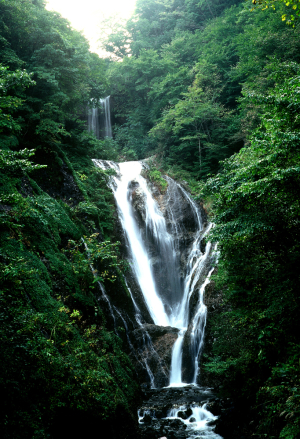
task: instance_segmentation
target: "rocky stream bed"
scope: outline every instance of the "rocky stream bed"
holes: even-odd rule
[[[201,439],[205,438],[212,439],[249,439],[253,437],[253,430],[249,421],[249,414],[244,412],[243,407],[238,407],[228,398],[220,398],[215,394],[213,390],[206,387],[192,385],[188,385],[184,387],[169,387],[158,389],[143,389],[144,399],[141,407],[138,412],[141,435],[142,439]]]
[[[144,390],[144,399],[143,404],[138,413],[140,427],[143,439],[165,438],[170,439],[186,439],[191,438],[195,439],[205,437],[219,439],[224,429],[220,420],[225,419],[229,415],[233,408],[230,401],[218,399],[209,389],[191,385],[183,387],[173,387],[158,389]]]

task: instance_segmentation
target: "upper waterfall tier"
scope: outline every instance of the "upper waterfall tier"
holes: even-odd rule
[[[110,96],[106,96],[108,97],[98,100],[91,100],[92,108],[87,108],[88,116],[88,131],[92,132],[98,139],[105,137],[112,138],[111,114],[110,107]]]
[[[104,137],[112,138],[112,132],[111,119],[110,100],[110,96],[105,97],[107,98],[100,99],[100,103],[102,108],[102,112],[103,116],[102,117],[103,121],[102,126],[103,124],[103,133]]]

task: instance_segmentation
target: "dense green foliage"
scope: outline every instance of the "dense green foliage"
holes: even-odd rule
[[[106,145],[84,132],[86,124],[86,106],[90,98],[98,98],[105,93],[106,79],[104,74],[106,62],[96,55],[90,53],[88,43],[79,32],[72,30],[68,22],[56,13],[44,10],[43,2],[12,0],[0,0],[0,61],[5,67],[1,67],[1,94],[5,95],[1,97],[1,144],[18,148],[39,149],[44,153],[56,151],[59,146],[75,161],[85,160],[89,158],[114,157],[113,144],[109,152]],[[25,89],[14,84],[20,75],[22,79],[22,84],[28,87]],[[4,77],[5,73],[3,69],[9,67],[9,75]],[[9,117],[14,126],[8,126]],[[5,109],[6,119],[2,113]],[[26,72],[30,72],[30,78]]]
[[[79,426],[110,425],[112,437],[134,437],[137,388],[131,367],[97,282],[103,282],[117,305],[132,307],[120,274],[124,267],[113,242],[114,212],[112,197],[106,186],[108,174],[93,166],[91,159],[134,159],[153,156],[146,176],[163,191],[165,183],[161,171],[192,182],[194,193],[208,201],[215,225],[212,236],[218,241],[221,254],[216,286],[224,297],[224,312],[212,322],[216,339],[209,359],[204,362],[206,370],[223,383],[222,393],[234,399],[253,420],[250,428],[257,437],[296,439],[300,436],[299,411],[299,340],[297,320],[299,312],[299,167],[300,53],[299,22],[286,26],[298,2],[262,1],[251,11],[254,3],[235,0],[138,0],[135,14],[122,28],[120,24],[104,43],[112,58],[102,59],[89,52],[85,38],[56,13],[45,11],[44,0],[0,0],[0,292],[1,347],[0,380],[1,395],[6,395],[0,417],[2,435],[6,438],[39,438],[82,435]],[[86,130],[86,106],[107,94],[112,96],[114,123],[114,139],[98,140]],[[61,430],[62,418],[67,427]]]
[[[111,437],[131,437],[135,435],[136,423],[136,406],[138,391],[132,367],[122,345],[122,339],[115,334],[114,324],[98,283],[100,281],[109,288],[113,283],[116,296],[126,304],[131,303],[119,274],[124,267],[118,255],[117,243],[112,243],[108,237],[113,228],[114,206],[106,184],[108,175],[92,165],[91,158],[115,158],[114,142],[98,140],[85,131],[85,108],[90,97],[99,97],[104,92],[105,84],[104,70],[105,62],[89,52],[87,41],[57,14],[45,10],[43,1],[0,0],[0,124],[0,331],[1,335],[0,386],[2,399],[0,419],[1,438],[41,438],[80,437],[93,434],[97,428],[105,429]]]
[[[131,158],[140,158],[153,154],[163,159],[165,169],[170,173],[189,171],[189,178],[204,178],[210,173],[216,173],[219,168],[219,162],[240,149],[246,140],[246,134],[260,122],[255,113],[248,114],[249,108],[239,104],[242,89],[255,88],[265,89],[273,85],[267,80],[264,68],[273,56],[278,62],[293,61],[299,62],[299,26],[291,27],[282,22],[281,14],[286,6],[279,4],[277,9],[251,11],[251,4],[236,2],[156,1],[138,2],[135,16],[128,23],[123,32],[126,36],[126,55],[120,55],[120,47],[116,45],[117,35],[113,34],[108,38],[107,50],[111,39],[116,38],[110,46],[111,53],[122,57],[122,62],[111,63],[108,72],[110,76],[110,93],[113,97],[116,120],[115,136],[124,154]]]
[[[260,437],[296,438],[300,435],[299,386],[300,343],[298,327],[299,305],[299,285],[300,235],[299,222],[300,206],[299,202],[300,182],[300,126],[298,117],[300,105],[300,67],[295,62],[273,67],[272,76],[275,82],[275,88],[267,94],[249,93],[243,99],[260,107],[262,123],[249,138],[250,145],[224,162],[222,172],[207,181],[204,192],[210,195],[214,194],[214,238],[219,242],[222,258],[217,277],[217,288],[223,289],[227,310],[215,323],[215,335],[217,339],[213,347],[214,356],[206,366],[209,371],[223,378],[223,391],[254,405],[252,416],[256,418],[256,434]]]
[[[286,21],[286,23],[290,25],[294,25],[295,20],[300,14],[299,4],[299,0],[290,0],[292,1],[286,0],[252,0],[253,5],[256,7],[262,7],[264,11],[265,10],[269,8],[271,8],[275,11],[277,4],[278,6],[278,2],[284,3],[284,4],[288,9],[282,15],[282,21]]]
[[[0,255],[1,313],[1,392],[4,396],[1,414],[1,429],[3,437],[41,438],[48,437],[50,432],[56,437],[60,437],[56,431],[62,418],[69,413],[71,425],[68,430],[75,433],[78,427],[83,427],[76,419],[82,415],[82,422],[102,422],[115,420],[118,412],[128,413],[129,424],[135,424],[132,411],[137,389],[132,378],[133,371],[128,359],[121,349],[121,340],[106,328],[114,329],[105,316],[107,306],[99,300],[101,293],[96,281],[117,282],[116,287],[119,291],[122,287],[117,277],[120,265],[114,243],[99,240],[99,233],[91,234],[92,230],[98,229],[106,223],[99,221],[99,213],[108,216],[99,203],[88,197],[89,184],[85,182],[86,194],[72,192],[77,186],[71,173],[67,174],[70,187],[67,200],[58,195],[54,198],[40,188],[37,172],[46,172],[38,165],[34,165],[27,159],[34,153],[24,150],[19,153],[1,151],[0,191],[1,251]],[[103,175],[85,175],[85,181],[93,179],[103,180]],[[92,274],[91,263],[97,270]]]

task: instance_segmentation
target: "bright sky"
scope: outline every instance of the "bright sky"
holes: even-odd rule
[[[135,8],[136,0],[47,0],[47,9],[59,12],[63,17],[68,19],[71,23],[72,27],[80,31],[82,30],[84,34],[89,41],[90,42],[91,50],[100,54],[104,53],[97,49],[98,44],[97,41],[100,35],[100,22],[104,19],[117,14],[122,18],[127,19],[131,16]]]

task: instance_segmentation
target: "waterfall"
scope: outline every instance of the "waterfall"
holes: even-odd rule
[[[88,108],[88,131],[94,133],[97,139],[104,137],[112,138],[111,116],[110,111],[110,95],[105,98],[99,100],[99,101],[91,99],[92,108]]]
[[[169,219],[168,226],[165,218],[141,174],[143,167],[141,162],[129,162],[117,164],[112,162],[93,160],[97,167],[114,169],[117,174],[111,181],[110,185],[115,197],[119,212],[119,216],[130,250],[130,260],[132,268],[142,292],[150,315],[156,325],[174,327],[179,329],[178,338],[173,348],[169,386],[180,386],[185,385],[181,376],[182,348],[186,331],[190,328],[189,335],[194,367],[192,383],[196,383],[198,370],[198,359],[203,343],[204,330],[206,322],[206,308],[203,302],[203,295],[204,289],[209,280],[213,247],[209,241],[206,245],[203,253],[200,248],[201,243],[211,228],[211,223],[204,231],[200,210],[185,189],[167,176],[168,186],[166,200],[165,215]],[[193,218],[195,232],[187,258],[184,276],[180,276],[180,256],[179,248],[185,226],[179,221],[174,221],[174,214],[181,215],[181,202],[184,198],[188,204]],[[189,303],[193,294],[198,294],[198,303],[196,312],[191,322],[190,315]],[[145,227],[144,236],[139,224],[133,206],[137,202]],[[145,245],[145,237],[151,240],[151,249]],[[159,263],[155,264],[155,250],[159,256]],[[157,275],[160,275],[160,282],[157,281]]]
[[[112,138],[111,116],[110,109],[110,96],[105,97],[107,98],[101,99],[100,100],[100,104],[103,110],[104,116],[104,137]]]
[[[88,131],[93,133],[96,137],[98,140],[100,137],[100,130],[99,113],[98,108],[92,107],[94,108],[88,108]]]
[[[206,321],[206,307],[203,300],[205,287],[209,282],[213,270],[212,265],[216,248],[209,242],[205,242],[205,238],[213,224],[204,227],[200,209],[184,188],[169,177],[165,177],[168,183],[168,188],[164,197],[150,190],[146,181],[141,175],[144,165],[140,162],[113,163],[108,161],[94,160],[95,165],[104,169],[115,169],[116,175],[111,177],[109,185],[113,192],[118,209],[119,217],[124,233],[129,254],[130,264],[143,296],[148,312],[156,326],[178,328],[178,336],[173,346],[168,390],[172,391],[172,387],[184,387],[189,384],[182,381],[182,357],[185,341],[188,340],[191,359],[192,377],[188,382],[197,387],[198,361],[203,344]],[[202,431],[201,435],[210,438],[221,438],[214,432],[210,423],[216,419],[205,407],[195,404],[189,408],[183,406],[171,409],[167,415],[169,419],[178,418],[178,411],[189,410],[190,415],[186,420],[182,420],[187,426],[187,431]],[[132,292],[128,286],[134,305],[137,324],[142,328],[144,317],[133,296]],[[148,373],[152,388],[155,388],[155,376],[150,367],[146,353],[142,361]],[[154,347],[146,328],[143,337],[147,352],[154,352]],[[143,424],[143,416],[151,414],[151,410],[140,410],[140,423]],[[192,298],[193,307],[189,306]],[[187,216],[189,224],[185,224]]]
[[[135,179],[139,182],[145,191],[147,199],[147,217],[148,227],[150,223],[158,240],[160,232],[167,236],[163,217],[160,213],[148,189],[144,178],[140,174],[142,167],[141,162],[128,162],[117,165],[111,162],[105,162],[112,168],[119,172],[119,178],[114,178],[114,182],[111,186],[118,206],[121,222],[131,249],[131,259],[132,267],[142,291],[150,314],[155,324],[165,326],[169,326],[169,320],[164,308],[163,303],[158,294],[149,258],[142,239],[141,233],[135,220],[131,203],[130,197],[128,197],[128,186],[131,181]],[[102,161],[95,160],[96,165],[103,167]]]

